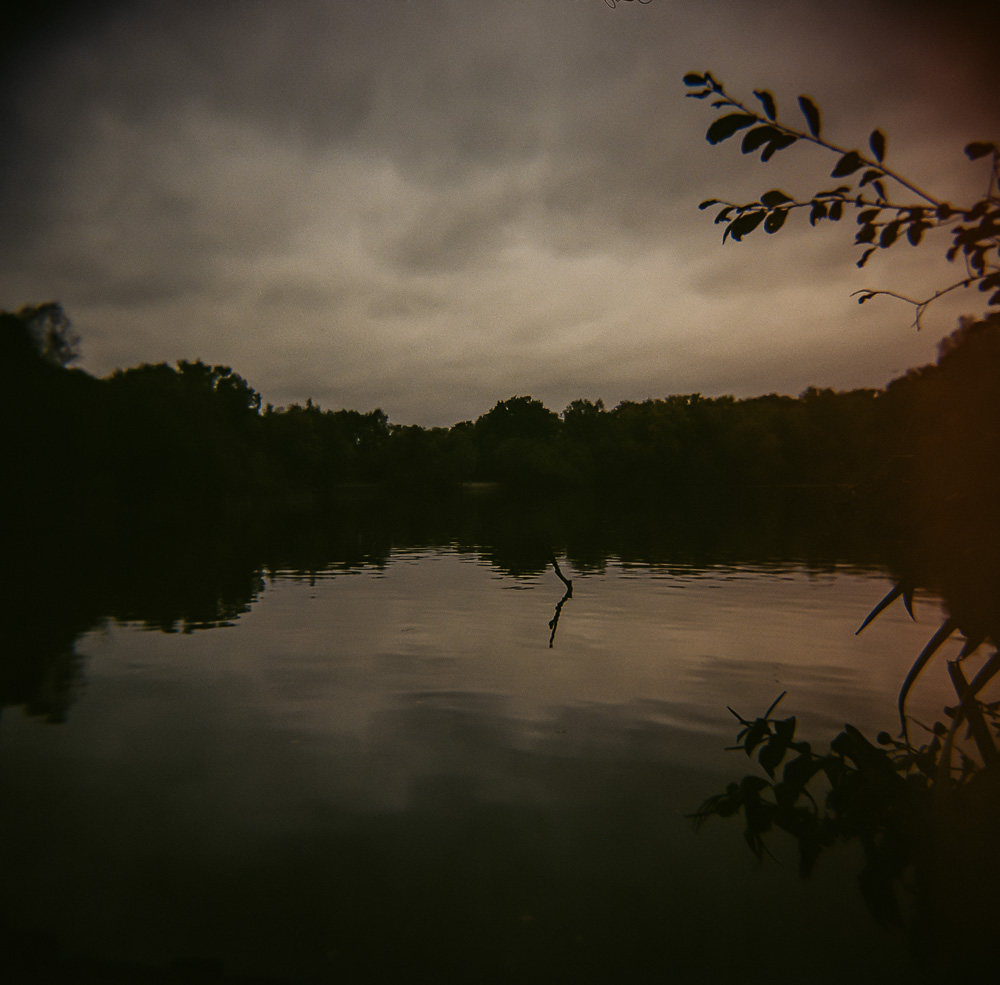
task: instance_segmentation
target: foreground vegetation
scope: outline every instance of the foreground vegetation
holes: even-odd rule
[[[762,716],[750,720],[729,708],[741,723],[736,743],[767,775],[749,774],[704,802],[693,816],[699,826],[712,817],[742,817],[748,847],[760,858],[776,830],[797,841],[800,873],[808,876],[822,852],[838,842],[857,842],[865,860],[857,881],[872,913],[883,923],[908,926],[916,949],[934,980],[963,981],[995,969],[994,901],[1000,865],[996,834],[1000,808],[1000,701],[988,699],[987,688],[1000,674],[1000,582],[995,565],[1000,543],[1000,418],[996,406],[1000,372],[996,339],[1000,314],[1000,143],[975,140],[964,148],[970,162],[988,161],[982,194],[973,202],[950,202],[923,189],[886,163],[887,137],[874,129],[864,151],[838,146],[823,136],[821,112],[807,95],[797,98],[805,127],[781,117],[772,92],[754,89],[755,102],[732,95],[710,72],[685,75],[688,97],[707,100],[719,114],[705,133],[709,143],[719,145],[743,131],[742,154],[760,152],[763,163],[800,140],[836,155],[830,178],[848,182],[797,200],[776,187],[750,203],[708,198],[699,208],[721,207],[714,222],[724,225],[723,240],[739,242],[759,228],[778,234],[792,211],[807,212],[811,226],[855,212],[860,269],[877,253],[905,241],[920,248],[926,234],[950,235],[946,261],[961,261],[959,277],[915,298],[882,288],[857,291],[859,304],[884,295],[912,304],[918,329],[923,312],[945,294],[974,288],[984,314],[941,343],[938,362],[889,386],[884,403],[895,407],[887,433],[903,439],[896,452],[908,456],[886,487],[886,506],[906,517],[894,587],[861,625],[859,632],[898,597],[910,608],[916,587],[934,587],[943,601],[944,620],[915,659],[898,693],[899,735],[881,731],[873,743],[848,723],[822,753],[797,735],[796,717],[773,718],[783,693]],[[931,725],[916,721],[907,710],[907,697],[920,674],[955,633],[964,638],[959,652],[946,665],[956,698]]]

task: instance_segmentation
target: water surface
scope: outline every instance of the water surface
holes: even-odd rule
[[[338,550],[283,565],[277,546],[187,598],[183,575],[162,576],[172,563],[159,556],[160,599],[139,570],[90,578],[96,608],[79,617],[63,667],[61,723],[6,708],[0,726],[0,907],[11,961],[78,979],[183,981],[192,968],[209,980],[378,981],[418,972],[439,981],[504,982],[721,980],[792,980],[774,967],[797,968],[795,981],[895,980],[913,968],[904,936],[872,922],[855,887],[857,860],[849,849],[824,857],[811,881],[799,881],[792,846],[774,841],[775,858],[760,866],[743,844],[738,823],[717,822],[695,833],[686,814],[755,764],[730,751],[736,723],[726,706],[755,717],[781,692],[802,733],[823,743],[848,721],[871,734],[893,723],[899,682],[940,618],[934,599],[917,599],[917,624],[893,608],[860,637],[853,630],[891,583],[872,559],[733,556],[735,552],[635,551],[554,541],[563,573],[574,580],[571,599],[539,545],[518,552],[501,536],[382,536],[350,530]],[[913,712],[933,719],[948,691],[932,673],[915,694]],[[220,532],[210,556],[240,553]],[[104,596],[95,586],[103,577],[130,590]],[[190,591],[211,564],[190,565]],[[70,573],[88,575],[77,557]]]

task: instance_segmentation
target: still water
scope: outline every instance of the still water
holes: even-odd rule
[[[686,814],[757,765],[731,750],[737,723],[726,706],[755,718],[784,690],[783,713],[798,715],[800,733],[822,746],[848,721],[870,734],[893,725],[899,682],[941,618],[934,598],[917,597],[915,624],[896,606],[858,637],[853,631],[891,582],[871,559],[733,556],[733,551],[640,551],[554,548],[572,598],[542,550],[517,563],[468,533],[381,538],[374,552],[359,533],[352,554],[283,566],[274,544],[250,565],[243,598],[224,579],[196,615],[143,617],[136,600],[98,603],[71,634],[73,671],[60,723],[7,706],[0,722],[0,915],[13,981],[379,982],[410,975],[455,982],[897,981],[914,970],[905,934],[874,923],[855,888],[858,858],[849,847],[825,856],[808,882],[798,879],[793,848],[775,836],[772,857],[759,864],[742,841],[740,822],[716,820],[696,833]],[[912,713],[932,721],[948,691],[931,671],[913,697]],[[204,574],[201,562],[155,582],[175,597]],[[84,588],[88,563],[77,558],[70,570]],[[144,577],[134,566],[118,585]]]

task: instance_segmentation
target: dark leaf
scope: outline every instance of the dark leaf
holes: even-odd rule
[[[733,113],[719,118],[710,126],[706,134],[706,140],[712,144],[716,144],[730,137],[740,129],[750,126],[757,121],[757,117],[743,113]]]
[[[711,90],[706,89],[700,92],[691,92],[684,94],[689,98],[695,98],[702,99],[706,98],[711,94]]]
[[[874,225],[868,223],[860,228],[856,234],[855,244],[860,244],[871,243],[875,241],[876,229]]]
[[[866,170],[859,182],[859,187],[862,187],[868,183],[877,180],[882,176],[883,172],[874,169]]]
[[[770,120],[775,120],[777,114],[775,101],[771,93],[766,90],[754,90],[754,94],[763,106],[766,115]]]
[[[898,698],[898,709],[904,737],[907,733],[905,709],[906,698],[917,678],[934,654],[958,626],[950,616],[945,621],[920,653],[910,669],[905,679]]]
[[[781,136],[781,131],[774,127],[767,125],[763,125],[750,130],[744,137],[742,143],[741,149],[744,154],[749,153],[756,150],[767,142]]]
[[[777,782],[773,788],[773,794],[778,807],[784,810],[792,810],[801,792],[783,782]]]
[[[782,777],[785,784],[800,791],[804,789],[810,780],[823,766],[822,758],[810,755],[801,755],[787,762],[784,767]]]
[[[688,73],[682,78],[685,85],[690,86],[705,85],[706,81],[705,77],[696,73]]]
[[[883,162],[886,150],[886,140],[885,136],[880,130],[876,129],[870,134],[869,145],[877,162]]]
[[[783,759],[789,745],[777,736],[772,736],[762,748],[758,757],[758,761],[767,774],[773,779],[775,770]]]
[[[758,227],[765,217],[766,211],[760,210],[742,215],[733,221],[727,228],[724,234],[724,243],[727,233],[736,241],[741,241],[743,237]]]
[[[876,191],[878,198],[885,202],[887,198],[883,184],[880,180],[872,181],[872,186]]]
[[[988,200],[984,199],[976,203],[972,209],[964,213],[964,218],[968,221],[975,221],[983,217],[986,213],[988,206]]]
[[[833,221],[838,221],[841,219],[843,211],[843,202],[839,200],[834,202],[830,205],[829,212],[829,218]]]
[[[937,207],[937,217],[941,220],[946,220],[953,214],[953,210],[949,204],[945,203]]]
[[[918,246],[922,237],[924,230],[930,227],[928,224],[923,222],[914,222],[909,225],[906,232],[907,238],[911,245]]]
[[[858,636],[866,627],[870,623],[885,609],[894,601],[903,595],[905,590],[902,584],[898,584],[893,587],[873,609],[864,620],[854,634]]]
[[[858,224],[861,225],[873,222],[878,216],[881,210],[877,208],[865,210],[858,214],[857,219]]]
[[[760,201],[769,208],[773,208],[776,206],[794,201],[780,190],[773,190],[767,192],[762,195]]]
[[[755,748],[770,735],[770,729],[765,719],[758,719],[750,726],[743,744],[744,749],[747,755],[751,756]]]
[[[970,160],[975,160],[989,154],[997,152],[997,145],[989,142],[972,142],[965,147],[965,152]]]
[[[799,105],[806,119],[808,127],[812,136],[819,138],[821,125],[820,118],[820,113],[818,109],[809,98],[803,95],[798,98]]]
[[[769,719],[772,713],[778,705],[788,693],[787,691],[782,691],[776,699],[774,700],[765,713],[764,718]]]
[[[761,791],[770,786],[768,782],[757,776],[746,775],[740,783],[740,790],[745,798],[751,798],[758,797]]]
[[[993,306],[1000,305],[1000,291],[997,291],[988,299],[987,304],[989,306]]]
[[[796,142],[797,138],[789,134],[782,134],[770,142],[764,149],[761,155],[761,161],[768,162],[775,152],[787,148]]]
[[[773,727],[776,736],[778,736],[787,744],[791,743],[794,739],[797,720],[795,715],[786,719],[775,722]]]
[[[986,211],[989,207],[989,200],[984,198],[979,201],[967,212],[963,213],[967,222],[974,222],[986,215]]]
[[[772,234],[777,232],[783,225],[788,214],[788,209],[779,209],[768,214],[764,222],[764,228],[767,233]]]
[[[852,174],[858,170],[864,165],[864,161],[856,151],[848,151],[838,162],[831,173],[831,177],[843,177]]]
[[[882,248],[887,248],[895,242],[898,236],[902,223],[901,221],[895,221],[888,224],[883,228],[879,238],[879,246]]]
[[[856,266],[859,268],[863,268],[872,254],[877,251],[875,247],[871,247],[863,252],[861,258],[857,261]]]
[[[825,203],[817,200],[813,200],[809,218],[810,224],[814,226],[818,220],[826,218],[828,211]]]
[[[711,206],[716,204],[720,204],[719,200],[714,199],[710,199],[702,202],[698,205],[699,210],[703,210]]]
[[[865,617],[865,620],[854,632],[855,637],[881,612],[886,609],[902,595],[905,591],[902,585],[894,585],[878,605]]]
[[[733,210],[733,206],[727,206],[720,211],[714,220],[716,224],[728,220],[730,215]]]

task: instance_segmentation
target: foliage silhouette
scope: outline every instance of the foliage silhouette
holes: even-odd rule
[[[689,98],[712,99],[713,108],[724,111],[709,127],[705,139],[716,145],[745,130],[740,150],[745,154],[760,152],[762,162],[800,141],[812,142],[838,156],[829,177],[851,181],[816,193],[804,200],[797,200],[777,188],[766,192],[756,201],[742,204],[711,198],[700,203],[701,210],[721,205],[714,222],[724,225],[723,242],[730,238],[738,242],[761,226],[768,233],[778,233],[793,210],[807,209],[810,224],[840,220],[847,209],[855,209],[858,228],[854,242],[864,247],[856,266],[863,268],[876,250],[890,248],[904,241],[919,247],[926,232],[947,230],[953,239],[945,254],[949,262],[961,258],[966,275],[922,298],[912,298],[887,289],[865,289],[856,293],[860,304],[878,295],[894,296],[915,306],[917,328],[926,308],[940,297],[955,290],[974,286],[986,295],[983,312],[1000,308],[1000,143],[975,140],[964,147],[969,160],[990,159],[982,198],[963,204],[952,203],[921,188],[887,164],[887,136],[878,128],[869,135],[867,151],[843,148],[823,138],[820,109],[805,95],[797,99],[807,129],[792,125],[780,117],[774,96],[767,90],[753,90],[760,108],[730,94],[710,72],[684,75]],[[907,198],[895,199],[897,189]]]
[[[731,498],[764,487],[831,487],[868,501],[898,499],[901,486],[934,488],[938,494],[957,495],[940,463],[996,459],[991,403],[998,357],[995,322],[966,322],[941,351],[940,366],[913,371],[881,390],[836,391],[812,386],[797,398],[773,394],[741,399],[690,394],[623,402],[609,410],[601,400],[574,399],[559,415],[528,395],[510,397],[476,419],[443,429],[391,423],[383,411],[326,410],[311,402],[274,409],[235,370],[194,360],[121,369],[102,380],[62,364],[67,347],[51,340],[53,335],[77,345],[70,324],[58,306],[42,306],[51,316],[40,321],[35,308],[0,315],[0,370],[6,461],[17,480],[5,492],[24,501],[57,500],[70,487],[77,497],[149,502],[177,498],[212,501],[295,495],[326,496],[358,484],[434,492],[473,482],[496,483],[535,497],[570,489],[683,499],[692,495]],[[941,408],[957,388],[965,397],[942,414]],[[923,461],[926,474],[917,476],[907,462]]]
[[[858,293],[859,304],[884,293],[915,305],[917,327],[926,308],[945,293],[974,286],[985,296],[983,317],[962,319],[959,329],[940,344],[937,365],[911,371],[886,387],[882,425],[897,443],[882,447],[878,483],[887,493],[885,505],[902,516],[902,546],[895,560],[896,585],[862,622],[859,633],[899,597],[911,613],[915,588],[926,586],[940,593],[948,613],[903,680],[898,701],[902,737],[879,733],[877,746],[848,724],[823,755],[796,737],[796,720],[772,718],[777,700],[760,719],[740,720],[739,747],[756,760],[768,777],[748,776],[701,804],[694,821],[743,814],[745,839],[759,859],[766,850],[764,835],[778,827],[798,841],[801,875],[809,875],[822,851],[840,840],[859,840],[866,858],[858,883],[873,914],[883,922],[900,922],[899,888],[915,872],[915,941],[953,974],[984,969],[990,961],[992,899],[1000,869],[994,826],[1000,817],[1000,703],[983,701],[983,690],[1000,672],[1000,649],[982,657],[970,681],[971,657],[987,644],[1000,645],[1000,584],[995,565],[1000,538],[995,506],[1000,500],[1000,420],[995,403],[1000,382],[1000,148],[996,143],[974,142],[964,148],[969,159],[991,158],[984,196],[961,207],[929,194],[886,165],[887,139],[880,129],[870,135],[866,153],[837,146],[823,138],[820,111],[807,96],[798,98],[806,129],[783,122],[771,92],[754,90],[761,110],[731,96],[710,73],[691,73],[683,79],[693,98],[710,98],[723,114],[710,125],[705,138],[715,145],[744,130],[742,153],[760,152],[763,161],[800,140],[814,143],[838,155],[830,177],[852,181],[798,201],[777,188],[744,205],[710,198],[699,208],[721,207],[715,222],[725,225],[723,240],[739,241],[762,226],[767,233],[778,233],[792,210],[809,209],[809,223],[840,220],[847,208],[857,211],[856,243],[865,247],[856,265],[862,268],[877,249],[888,249],[905,239],[913,246],[922,245],[925,232],[943,229],[952,234],[947,260],[962,259],[966,275],[920,299],[869,288]],[[928,730],[929,742],[913,745],[906,701],[920,674],[956,630],[966,637],[959,655],[946,665],[958,701]],[[826,783],[822,806],[810,787]],[[896,201],[888,191],[894,186],[912,198]]]
[[[779,231],[791,210],[808,207],[810,223],[841,218],[845,208],[857,209],[856,243],[867,246],[857,264],[862,268],[876,249],[888,249],[905,237],[912,246],[919,246],[926,230],[947,229],[953,237],[947,260],[962,256],[968,275],[922,299],[907,298],[888,290],[859,291],[859,304],[881,293],[904,299],[916,306],[916,325],[929,304],[957,288],[975,286],[985,294],[986,314],[981,320],[966,319],[940,349],[935,380],[922,382],[920,395],[901,418],[922,444],[934,446],[934,453],[914,455],[925,474],[910,477],[920,525],[944,529],[932,565],[943,571],[954,567],[951,557],[961,556],[968,580],[985,579],[990,589],[998,587],[988,573],[990,552],[972,541],[983,536],[995,548],[997,526],[992,507],[1000,493],[1000,430],[994,405],[1000,373],[1000,309],[1000,288],[1000,145],[982,141],[969,143],[964,150],[969,159],[991,158],[984,197],[962,207],[929,194],[886,164],[887,140],[881,129],[871,132],[866,153],[837,146],[823,137],[820,111],[806,95],[797,100],[808,129],[795,128],[780,118],[774,97],[768,90],[754,90],[761,111],[734,97],[708,72],[685,75],[690,98],[712,98],[712,107],[725,112],[709,126],[705,139],[716,145],[744,129],[743,154],[760,149],[763,160],[803,139],[839,155],[830,177],[852,177],[852,183],[816,193],[808,201],[797,201],[778,189],[764,193],[758,201],[742,205],[713,199],[702,202],[699,209],[722,205],[715,222],[727,224],[722,237],[738,241],[761,225],[769,234]],[[1000,642],[1000,630],[987,593],[987,603],[948,617],[915,662],[900,691],[899,708],[904,737],[907,731],[905,705],[910,688],[937,649],[958,628],[967,636],[963,655],[973,651],[988,637]],[[886,189],[896,186],[914,198],[908,202],[893,201]],[[912,597],[912,583],[900,582],[895,593]],[[927,399],[935,405],[933,414],[921,413],[921,403]],[[887,595],[861,628],[891,600]],[[953,507],[961,500],[963,516]]]
[[[13,313],[0,312],[2,323],[0,330],[0,360],[6,366],[29,372],[41,364],[56,367],[66,367],[78,358],[80,341],[61,305],[55,302],[49,302],[34,306],[25,306]]]
[[[599,497],[574,490],[533,499],[502,489],[432,490],[352,487],[326,497],[270,497],[256,501],[196,502],[183,499],[97,502],[83,498],[25,504],[3,516],[9,574],[0,601],[6,644],[0,659],[0,708],[16,707],[51,722],[64,721],[86,694],[87,664],[77,645],[81,635],[110,624],[126,624],[161,633],[188,634],[230,627],[250,611],[275,577],[306,583],[331,574],[386,567],[395,550],[437,547],[474,556],[506,578],[529,578],[555,586],[554,557],[567,581],[602,572],[613,559],[679,575],[713,565],[765,564],[776,558],[797,558],[813,573],[830,572],[838,564],[872,566],[884,551],[863,513],[834,493],[745,496],[736,504],[716,504],[699,497],[674,505],[635,496]],[[550,621],[567,616],[568,584],[560,602],[553,591]]]
[[[712,818],[742,816],[746,843],[759,859],[768,854],[767,839],[780,830],[796,841],[800,877],[810,876],[823,852],[840,843],[858,842],[865,858],[857,882],[871,914],[883,925],[909,928],[916,948],[937,967],[957,976],[990,966],[993,944],[993,896],[1000,872],[1000,850],[995,835],[1000,809],[1000,775],[997,770],[997,738],[1000,734],[1000,702],[979,703],[957,669],[953,677],[961,708],[945,708],[944,719],[927,728],[927,740],[918,746],[881,731],[875,745],[848,723],[822,753],[796,736],[796,717],[778,719],[772,716],[785,691],[762,716],[749,721],[730,708],[741,724],[735,748],[756,759],[767,778],[753,773],[728,784],[725,792],[707,799],[691,817],[698,828]],[[964,717],[982,763],[955,743],[956,729]]]

